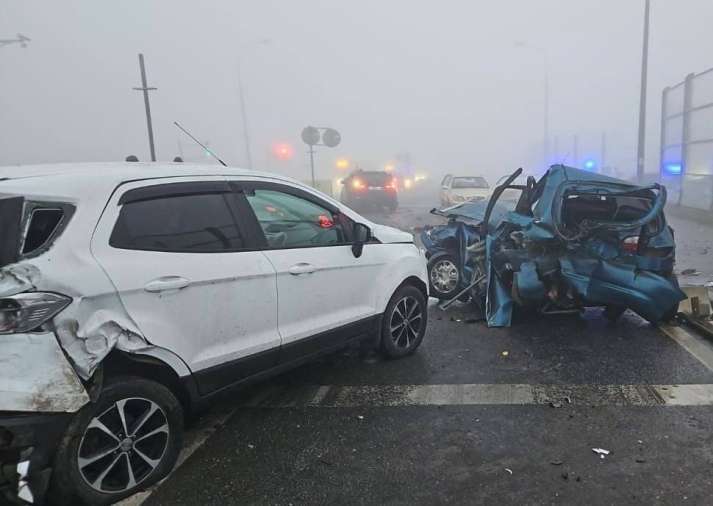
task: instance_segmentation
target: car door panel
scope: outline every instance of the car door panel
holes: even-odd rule
[[[120,196],[131,189],[151,186],[151,182],[137,182],[121,186],[108,205],[92,240],[92,252],[111,278],[128,313],[149,342],[176,353],[196,375],[201,393],[206,393],[250,374],[255,365],[269,367],[276,364],[281,342],[277,326],[277,294],[276,275],[271,263],[260,250],[250,251],[247,235],[238,250],[202,252],[178,251],[150,251],[155,245],[162,249],[168,238],[147,236],[138,241],[143,249],[112,246],[115,225],[127,220],[119,220],[121,210],[129,204],[117,205]],[[215,243],[217,249],[230,244],[232,229],[224,217],[214,226],[204,226],[197,231],[184,234],[180,240],[199,248]],[[222,197],[235,215],[235,197],[224,178],[173,178],[161,184],[180,183],[221,182],[228,188]],[[195,220],[197,224],[204,217],[176,217],[178,225],[171,223],[172,218],[166,218],[166,229]],[[144,221],[159,220],[143,214]]]
[[[265,234],[264,254],[276,271],[278,296],[278,325],[284,350],[302,350],[295,353],[283,353],[284,358],[313,353],[313,350],[359,334],[362,330],[358,323],[371,321],[376,314],[375,277],[385,262],[379,255],[366,252],[359,258],[355,258],[350,241],[352,221],[335,206],[304,190],[282,185],[243,181],[241,185],[259,229]],[[279,241],[273,233],[275,223],[295,223],[293,230],[282,229],[286,236]],[[314,337],[312,345],[305,342]]]

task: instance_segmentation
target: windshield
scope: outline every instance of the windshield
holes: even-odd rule
[[[482,177],[455,177],[452,184],[452,188],[457,189],[485,189],[489,188],[487,181]]]

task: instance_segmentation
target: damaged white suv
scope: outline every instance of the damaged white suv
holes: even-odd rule
[[[411,354],[423,340],[427,317],[426,260],[408,233],[369,222],[340,203],[300,183],[278,176],[213,166],[129,163],[36,166],[0,169],[0,501],[11,497],[42,502],[48,489],[52,500],[65,504],[114,502],[150,485],[170,472],[180,450],[185,413],[201,408],[215,394],[279,372],[357,340],[373,339],[390,358]]]

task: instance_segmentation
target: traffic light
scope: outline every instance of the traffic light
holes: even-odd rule
[[[594,160],[590,159],[589,159],[584,162],[584,168],[589,171],[597,169],[596,168],[596,163]]]
[[[273,154],[277,159],[285,161],[290,159],[294,156],[294,151],[291,145],[284,143],[278,143],[273,145]]]

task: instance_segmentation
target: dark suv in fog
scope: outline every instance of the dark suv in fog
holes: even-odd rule
[[[352,208],[359,209],[363,209],[369,207],[387,208],[391,211],[395,211],[398,206],[397,193],[397,179],[388,173],[383,171],[369,171],[357,170],[351,174],[342,181],[343,187],[341,194],[341,201]]]

